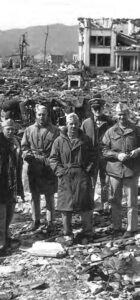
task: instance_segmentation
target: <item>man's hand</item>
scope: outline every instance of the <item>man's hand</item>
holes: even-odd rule
[[[118,153],[118,160],[122,162],[126,160],[127,158],[128,160],[128,155],[124,153],[120,153],[119,155]]]
[[[68,173],[68,169],[63,167],[63,168],[60,169],[57,175],[59,177],[61,177],[67,174]]]
[[[29,154],[25,157],[25,161],[29,162],[27,163],[30,164],[35,160],[33,159],[35,159],[33,155]]]
[[[43,162],[45,161],[45,157],[44,156],[39,154],[35,154],[35,157],[36,161]]]
[[[86,167],[86,171],[87,173],[92,175],[94,172],[95,168],[93,162],[91,163]]]

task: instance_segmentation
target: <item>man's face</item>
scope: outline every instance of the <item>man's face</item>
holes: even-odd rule
[[[91,111],[95,117],[95,119],[98,119],[102,116],[103,112],[103,107],[99,106],[91,106]]]
[[[47,110],[43,109],[39,109],[36,113],[36,120],[39,125],[44,126],[47,122],[48,118],[48,114]]]
[[[6,138],[9,139],[13,138],[15,130],[14,127],[8,126],[4,127],[3,128],[3,133]]]
[[[79,121],[75,119],[72,119],[67,122],[68,134],[76,135],[78,133],[79,125]]]
[[[65,109],[65,113],[68,114],[72,112],[72,107],[68,105]]]
[[[128,111],[123,111],[125,112],[118,112],[117,115],[118,123],[123,126],[125,126],[127,124],[128,118]]]

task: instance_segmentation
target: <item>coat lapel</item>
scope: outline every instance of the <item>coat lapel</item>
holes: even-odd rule
[[[133,126],[130,126],[132,125],[128,123],[128,127],[125,128],[123,132],[123,129],[122,131],[118,124],[114,125],[116,126],[114,130],[114,138],[118,138],[123,135],[126,135],[133,132],[134,130]]]
[[[82,137],[81,131],[78,137],[78,138],[75,139],[75,142],[73,146],[68,137],[68,136],[63,134],[62,137],[63,135],[63,137],[67,142],[71,151],[72,151],[79,147],[84,143],[84,139]]]

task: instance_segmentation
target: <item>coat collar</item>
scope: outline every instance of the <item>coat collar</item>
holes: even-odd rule
[[[51,127],[53,125],[49,122],[44,125],[45,126],[40,126],[37,122],[37,120],[34,125],[39,129],[43,128],[47,128],[47,129]]]
[[[117,122],[114,126],[114,131],[117,135],[121,136],[119,135],[126,135],[130,133],[134,132],[134,125],[128,121],[128,124],[126,128],[122,131],[118,123]]]
[[[71,149],[73,150],[82,145],[83,143],[84,145],[85,140],[84,136],[85,138],[85,136],[81,129],[79,129],[78,136],[74,145],[73,147],[68,137],[67,132],[67,130],[64,134],[64,132],[59,134],[61,135],[61,137],[66,140],[67,140],[68,143]]]
[[[90,119],[94,124],[96,126],[99,128],[103,126],[105,124],[110,124],[110,126],[113,126],[113,121],[111,121],[111,120],[107,115],[103,114],[101,115],[98,126],[97,125],[97,120],[95,120],[95,118],[93,114],[92,114],[90,118]]]

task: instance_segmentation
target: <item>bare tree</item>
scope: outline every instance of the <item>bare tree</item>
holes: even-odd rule
[[[24,66],[25,61],[27,56],[27,46],[29,46],[29,44],[27,42],[26,37],[26,33],[25,33],[21,35],[19,43],[20,60],[20,68],[21,70]]]
[[[45,34],[45,39],[44,52],[44,65],[46,61],[46,55],[47,43],[49,31],[49,27],[47,25],[47,32]]]

